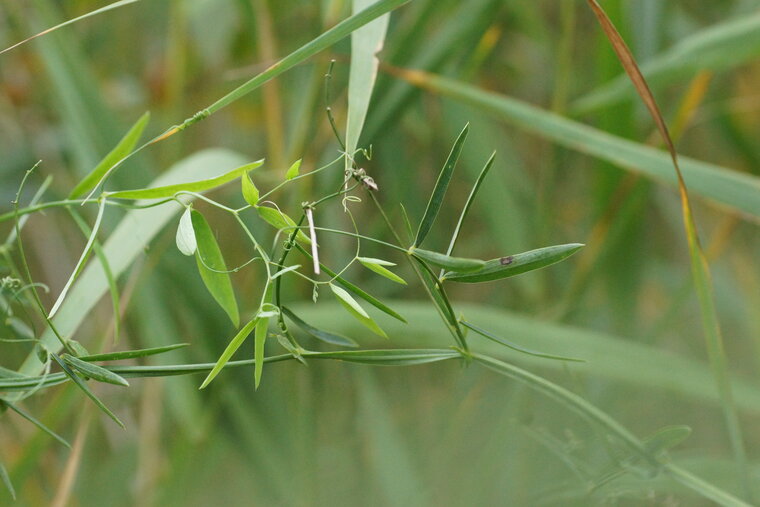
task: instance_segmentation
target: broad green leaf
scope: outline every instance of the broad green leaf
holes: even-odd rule
[[[486,330],[465,321],[461,321],[462,325],[491,340],[521,353],[541,358],[575,362],[584,362],[586,360],[569,357],[530,350],[514,343],[508,341]]]
[[[181,192],[193,192],[197,193],[213,189],[238,178],[242,175],[262,165],[264,160],[260,160],[255,162],[244,165],[219,176],[198,181],[142,189],[111,192],[107,192],[106,195],[111,198],[126,199],[155,199],[170,198]]]
[[[210,227],[201,213],[196,210],[192,210],[191,215],[192,224],[197,243],[196,259],[199,271],[204,283],[211,294],[228,315],[235,327],[239,327],[239,316],[237,303],[232,285],[222,253]]]
[[[510,256],[503,257],[487,261],[481,270],[474,273],[452,271],[446,272],[441,279],[463,283],[477,283],[501,279],[542,268],[559,262],[569,257],[585,246],[581,244],[567,244],[542,248]]]
[[[351,53],[348,92],[348,102],[346,136],[346,152],[349,156],[346,160],[346,169],[350,169],[353,154],[358,147],[359,140],[365,120],[377,73],[378,64],[377,53],[382,50],[390,14],[385,14],[351,33]],[[352,0],[354,15],[375,3],[376,0]]]
[[[197,249],[197,244],[194,230],[193,229],[191,214],[191,209],[187,208],[180,219],[176,234],[176,243],[177,247],[181,253],[187,256],[191,256],[194,255]]]
[[[641,65],[641,70],[649,85],[656,88],[705,70],[720,71],[727,70],[757,58],[760,53],[760,12],[747,16],[741,16],[707,27],[679,40],[676,44],[662,53],[649,59]],[[635,91],[624,74],[580,98],[571,106],[575,114],[583,114],[613,105],[635,96]]]
[[[458,272],[473,272],[478,271],[484,268],[486,264],[484,260],[466,258],[452,257],[441,253],[424,250],[417,248],[413,248],[408,252],[412,255],[438,267],[457,271]]]
[[[126,271],[135,259],[144,254],[144,249],[157,234],[178,214],[184,209],[180,204],[168,203],[159,207],[129,211],[104,244],[103,251],[109,261],[114,277],[118,277]],[[73,336],[83,321],[108,290],[108,280],[100,263],[90,263],[72,287],[69,294],[53,321],[58,331],[64,336]],[[211,177],[221,169],[240,166],[245,160],[242,156],[232,151],[219,149],[208,149],[189,156],[173,165],[156,180],[156,186],[174,183],[187,178],[201,179]],[[19,371],[26,375],[38,375],[44,366],[32,352],[27,357]],[[59,351],[61,345],[52,330],[48,326],[41,337],[41,343],[51,351]],[[192,196],[182,196],[183,203],[192,201]]]
[[[266,206],[257,206],[256,210],[261,218],[274,227],[279,230],[283,230],[290,233],[297,225],[290,217],[280,210]],[[300,229],[296,236],[296,239],[308,245],[312,244],[310,240]]]
[[[357,347],[358,345],[355,341],[349,338],[319,329],[305,322],[286,307],[282,307],[282,311],[287,317],[302,330],[311,336],[326,343],[347,347]]]
[[[100,361],[113,361],[131,359],[161,354],[189,346],[189,343],[180,343],[166,346],[132,350],[99,354],[93,354],[79,357],[80,360],[89,362]]]
[[[114,373],[100,366],[87,362],[81,360],[68,354],[64,354],[60,357],[69,367],[88,377],[98,381],[126,387],[130,384],[125,379]]]
[[[3,463],[0,461],[0,479],[3,483],[6,488],[9,492],[11,496],[14,501],[16,500],[16,493],[9,475]]]
[[[357,257],[357,260],[364,266],[378,274],[390,280],[400,284],[407,285],[407,282],[402,278],[383,266],[394,266],[397,264],[379,259],[361,257]]]
[[[295,178],[299,175],[300,167],[303,159],[299,159],[293,163],[289,168],[286,173],[286,180],[291,180]]]
[[[124,425],[112,411],[92,392],[84,381],[75,373],[71,369],[68,364],[55,353],[51,353],[50,356],[58,365],[63,371],[69,379],[75,383],[79,389],[83,391],[95,404],[100,410],[108,416],[121,427],[125,429]]]
[[[330,288],[343,307],[360,322],[375,333],[382,337],[387,338],[385,333],[353,298],[347,291],[330,283]]]
[[[440,173],[421,222],[414,243],[415,248],[420,246],[431,229],[437,215],[441,207],[450,181],[455,167],[461,152],[469,130],[469,124],[467,124],[460,133],[456,140],[448,157]]]
[[[255,344],[254,355],[255,362],[254,365],[254,371],[255,389],[258,389],[262,376],[264,363],[265,347],[268,329],[269,317],[259,316],[256,323],[254,333]]]
[[[564,146],[609,162],[618,166],[673,185],[677,184],[677,178],[673,170],[671,157],[667,152],[621,138],[547,111],[516,99],[484,90],[474,86],[446,78],[416,71],[400,73],[403,78],[420,87],[483,110],[521,128],[552,140]],[[755,221],[760,221],[760,178],[723,167],[679,156],[683,175],[689,190],[736,210]]]
[[[6,406],[36,426],[41,430],[69,449],[71,449],[71,445],[66,440],[33,416],[18,406],[0,399],[0,407]]]
[[[65,26],[72,24],[85,19],[105,12],[114,9],[139,1],[137,0],[120,0],[110,4],[79,16],[65,21],[52,27],[46,29],[11,46],[0,51],[0,55],[38,37],[45,35]]]
[[[105,208],[105,199],[99,203],[98,213],[90,235],[83,251],[72,273],[66,283],[59,296],[50,311],[48,317],[50,318],[54,317],[64,300],[69,290],[83,268],[93,247],[101,223]]]
[[[68,197],[70,199],[76,199],[86,194],[95,188],[107,175],[111,168],[134,149],[150,119],[150,113],[146,111],[130,129],[111,152],[86,176],[73,188]]]
[[[454,231],[448,248],[446,254],[450,256],[452,252],[461,230],[462,225],[482,183],[493,165],[496,153],[494,152],[489,158],[479,175],[473,187],[463,208]]]
[[[229,362],[231,358],[254,329],[259,318],[254,317],[234,336],[202,383],[199,389],[204,389],[218,374],[225,366]]]
[[[247,172],[241,175],[241,179],[242,193],[245,200],[249,205],[256,207],[258,204],[260,194],[258,189],[253,182]]]

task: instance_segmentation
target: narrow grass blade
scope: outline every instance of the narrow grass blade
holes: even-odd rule
[[[201,213],[196,210],[192,210],[191,215],[192,224],[197,243],[196,258],[199,272],[203,281],[210,293],[227,314],[235,327],[239,327],[239,315],[237,303],[231,282],[223,256],[212,230]]]
[[[441,279],[463,283],[478,283],[506,278],[545,267],[559,262],[569,257],[581,249],[585,245],[579,244],[566,244],[542,248],[522,253],[490,260],[486,262],[482,269],[474,273],[466,273],[454,271],[446,272]]]
[[[516,344],[510,342],[486,330],[465,321],[460,321],[462,325],[491,340],[514,350],[525,354],[546,359],[550,359],[574,362],[585,362],[584,359],[573,358],[559,355],[545,353],[527,349]]]
[[[282,312],[297,326],[302,330],[311,336],[317,339],[330,344],[346,347],[358,347],[358,343],[347,337],[321,330],[307,323],[286,307],[282,307]]]
[[[745,494],[748,498],[752,497],[744,440],[735,404],[719,322],[715,306],[711,276],[708,263],[700,243],[685,181],[681,173],[677,153],[666,124],[654,97],[631,52],[605,12],[596,0],[587,1],[596,16],[605,34],[610,41],[617,56],[653,119],[668,149],[677,178],[684,224],[688,241],[691,262],[692,274],[700,306],[709,360],[712,367],[722,403],[722,407],[733,452],[741,476]]]
[[[0,55],[36,38],[45,35],[65,26],[69,25],[93,16],[139,1],[137,0],[120,0],[113,3],[80,16],[76,17],[54,26],[46,29],[11,46],[0,51]]]
[[[279,230],[290,231],[298,226],[297,225],[292,218],[280,210],[266,206],[257,206],[256,210],[260,217],[265,221],[274,227]],[[297,240],[309,245],[311,244],[311,240],[309,238],[303,231],[299,230],[296,236]]]
[[[89,362],[102,361],[114,361],[138,358],[161,354],[189,346],[189,343],[180,343],[166,346],[132,350],[99,354],[93,354],[79,357],[80,360]]]
[[[394,266],[397,264],[379,259],[360,257],[356,259],[364,266],[378,274],[390,280],[403,285],[408,285],[405,280],[388,269],[384,266]]]
[[[350,169],[353,154],[357,148],[372,94],[377,73],[378,61],[376,54],[382,50],[390,14],[384,14],[371,22],[354,31],[351,35],[351,53],[348,92],[348,102],[346,136],[346,168]],[[376,0],[353,0],[353,10],[355,14],[374,4]]]
[[[77,264],[71,275],[67,281],[58,298],[49,312],[49,318],[53,318],[63,302],[69,290],[81,271],[91,251],[97,235],[101,223],[105,208],[106,200],[101,200],[99,204],[98,213],[89,238]]]
[[[18,414],[22,417],[36,426],[41,430],[69,449],[71,449],[71,444],[29,413],[14,404],[5,401],[0,399],[0,406],[6,406]]]
[[[59,366],[70,380],[92,400],[98,408],[121,427],[125,429],[124,425],[112,411],[92,392],[84,381],[75,373],[68,366],[57,354],[51,352],[50,356]]]
[[[207,376],[202,383],[199,389],[204,389],[218,374],[225,366],[229,362],[231,358],[254,329],[258,320],[256,317],[247,323],[232,339]]]
[[[123,378],[118,375],[113,373],[107,369],[91,363],[83,361],[75,357],[68,354],[63,354],[61,358],[68,366],[85,376],[101,382],[108,383],[125,387],[129,387],[129,383]]]
[[[607,430],[629,449],[652,467],[659,468],[662,464],[645,449],[641,441],[611,417],[576,394],[539,376],[512,365],[488,356],[473,353],[472,356],[475,361],[503,375],[522,383],[535,390],[542,393],[564,405],[581,416]]]
[[[376,334],[382,337],[387,338],[385,333],[347,291],[330,283],[329,286],[333,293],[344,308],[361,323]]]
[[[146,111],[130,129],[111,152],[109,152],[103,160],[73,188],[68,197],[70,199],[76,199],[86,194],[96,188],[99,183],[107,178],[108,173],[113,166],[132,151],[139,141],[142,134],[150,119],[150,113]]]
[[[350,292],[370,304],[384,313],[403,323],[407,323],[407,320],[394,310],[359,287],[339,276],[323,264],[320,264],[320,268],[328,275],[332,277],[334,282],[337,283]],[[297,244],[299,251],[311,259],[311,254]]]
[[[271,66],[261,73],[218,100],[207,108],[208,113],[212,114],[249,93],[268,81],[286,71],[310,57],[339,41],[359,28],[408,2],[410,0],[379,0],[371,6],[343,21],[312,40],[300,48]]]
[[[448,248],[445,254],[450,256],[460,233],[462,225],[482,183],[493,165],[495,158],[496,152],[493,152],[478,176],[463,208],[454,231]]]
[[[666,85],[680,78],[708,70],[713,72],[727,70],[756,59],[760,51],[760,12],[746,16],[742,16],[709,26],[678,41],[675,45],[641,65],[641,70],[648,83],[653,86]],[[635,92],[629,85],[626,75],[621,76],[583,96],[572,105],[573,113],[584,114],[614,105],[633,96]]]
[[[16,499],[16,493],[9,475],[6,468],[2,462],[0,462],[0,479],[10,494],[14,502]]]
[[[197,243],[192,223],[192,216],[191,209],[187,208],[181,217],[178,225],[175,240],[178,250],[184,255],[189,256],[193,256],[197,250]]]
[[[469,130],[469,124],[467,124],[460,133],[456,140],[448,157],[440,173],[417,232],[414,244],[415,247],[420,246],[430,231],[437,215],[441,207],[456,164],[460,155]]]
[[[394,74],[417,86],[470,105],[526,130],[552,140],[563,146],[591,155],[626,169],[643,174],[656,180],[678,185],[670,155],[666,152],[624,139],[555,114],[513,98],[486,91],[477,87],[446,78],[421,72],[395,69]],[[708,163],[682,157],[680,160],[684,178],[692,191],[734,210],[741,212],[743,216],[760,223],[760,178]]]
[[[114,327],[114,341],[118,342],[120,335],[121,320],[120,309],[120,296],[116,278],[113,273],[110,263],[104,251],[100,242],[96,239],[93,243],[93,249],[106,277],[111,298]],[[88,225],[78,212],[69,207],[69,213],[74,219],[80,229],[87,238],[93,233]]]
[[[457,271],[458,272],[477,272],[485,268],[486,262],[482,260],[476,259],[454,257],[436,252],[415,248],[410,250],[411,255],[425,261],[438,267]]]
[[[198,181],[170,185],[159,187],[111,192],[106,193],[107,197],[122,199],[158,199],[172,197],[178,193],[183,192],[203,192],[220,186],[236,179],[250,171],[259,167],[264,163],[263,159],[255,162],[244,165],[226,173],[216,177]]]

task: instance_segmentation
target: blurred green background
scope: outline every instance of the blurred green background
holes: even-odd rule
[[[90,402],[71,386],[53,388],[26,401],[23,406],[76,445],[70,453],[13,413],[2,415],[0,452],[23,505],[333,505],[711,505],[663,478],[645,480],[629,473],[590,493],[585,486],[612,468],[619,450],[600,432],[562,406],[479,367],[449,363],[403,368],[381,368],[317,362],[269,366],[256,393],[249,368],[225,372],[206,390],[197,392],[200,376],[136,380],[128,390],[98,386],[97,392],[128,426],[125,432],[91,409]],[[587,243],[581,254],[550,268],[488,285],[450,287],[452,298],[471,320],[525,346],[589,359],[585,366],[532,360],[486,344],[477,345],[568,387],[612,415],[642,438],[666,425],[689,424],[694,434],[672,452],[674,461],[734,493],[740,490],[705,351],[677,193],[673,188],[525,132],[480,109],[420,91],[380,71],[361,144],[374,152],[365,167],[381,188],[378,197],[401,225],[400,202],[418,222],[453,139],[468,120],[471,134],[428,246],[443,250],[475,178],[493,149],[497,161],[471,212],[456,255],[489,258],[558,243]],[[188,117],[347,16],[351,3],[343,0],[145,0],[62,29],[0,57],[0,211],[7,212],[25,170],[43,159],[30,187],[53,175],[45,200],[63,199],[146,109],[152,113],[149,136]],[[636,142],[658,146],[652,121],[628,89],[594,105],[582,100],[622,73],[620,66],[584,1],[416,0],[393,13],[381,60],[394,66],[428,70],[519,99]],[[640,62],[656,62],[651,83],[682,154],[740,172],[760,175],[760,20],[757,0],[611,0],[603,3]],[[198,125],[146,151],[124,166],[110,185],[142,188],[174,163],[204,148],[225,148],[247,160],[268,159],[256,178],[263,189],[277,184],[292,161],[303,157],[304,172],[335,158],[340,153],[325,114],[325,71],[336,60],[329,94],[339,127],[345,125],[349,40],[345,40]],[[203,287],[193,262],[175,250],[172,222],[119,280],[125,317],[118,349],[187,342],[192,345],[153,362],[214,362],[235,331]],[[760,391],[760,245],[756,219],[694,194],[696,216],[714,276],[717,303],[755,482],[760,482]],[[69,276],[86,241],[64,210],[33,215],[23,231],[33,275],[52,289],[44,301],[50,305]],[[368,271],[353,267],[347,277],[388,302],[411,321],[407,326],[380,318],[395,347],[450,346],[450,339],[420,286],[392,286]],[[38,0],[0,4],[0,48],[105,4],[92,0]],[[366,347],[383,346],[324,295],[312,305],[310,287],[289,282],[286,296],[313,324],[351,336]],[[230,266],[242,264],[250,255],[231,220],[200,204],[216,231]],[[111,339],[112,312],[106,296],[75,337],[92,350]],[[337,168],[277,198],[285,210],[325,194],[343,177]],[[261,286],[253,267],[232,278],[243,312],[254,310]],[[322,259],[335,266],[353,255],[353,242],[334,237],[322,241]],[[355,209],[363,234],[388,236],[373,207],[362,204]],[[0,365],[16,369],[30,349],[26,344],[1,343]],[[316,217],[323,226],[348,226],[338,204]],[[746,34],[728,43],[711,33],[743,21]],[[231,185],[213,195],[221,202],[243,205],[237,186]],[[409,281],[414,275],[399,257],[367,246],[364,255],[391,257]],[[269,245],[273,236],[263,223],[250,219],[254,232]],[[109,208],[103,238],[123,214]],[[82,208],[92,223],[95,209]],[[239,356],[253,354],[249,343]],[[3,489],[0,503],[11,502]]]

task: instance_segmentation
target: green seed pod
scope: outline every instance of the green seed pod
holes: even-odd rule
[[[453,257],[439,253],[416,248],[409,249],[409,254],[425,261],[438,267],[458,272],[473,272],[481,270],[486,264],[484,260],[465,258]]]

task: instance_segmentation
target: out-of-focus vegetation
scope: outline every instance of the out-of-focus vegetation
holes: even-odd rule
[[[426,248],[444,252],[475,178],[494,149],[497,157],[462,230],[455,255],[488,259],[553,244],[580,242],[587,248],[557,266],[488,284],[446,286],[467,321],[531,350],[585,359],[585,363],[547,361],[502,348],[470,330],[470,346],[559,383],[616,419],[642,440],[667,426],[689,425],[692,435],[669,451],[672,462],[737,497],[760,502],[759,434],[760,302],[760,142],[760,6],[750,0],[606,1],[604,7],[636,55],[675,138],[710,270],[748,460],[749,492],[732,451],[706,347],[672,167],[646,112],[585,1],[416,0],[392,12],[372,100],[359,147],[372,148],[372,159],[362,164],[380,188],[377,196],[398,228],[404,229],[400,202],[417,225],[453,140],[468,121],[470,134]],[[710,505],[710,501],[665,473],[650,478],[619,443],[560,403],[475,364],[452,362],[389,368],[319,361],[270,364],[257,391],[250,368],[225,370],[200,393],[201,376],[131,379],[129,389],[89,383],[126,426],[125,432],[103,415],[72,385],[49,388],[18,405],[73,444],[67,449],[12,410],[1,414],[0,457],[22,505],[251,505],[643,505]],[[205,107],[351,14],[349,1],[200,0],[141,1],[74,23],[0,56],[0,199],[8,213],[25,171],[41,160],[21,198],[24,206],[51,175],[43,201],[61,200],[109,152],[144,111],[150,110],[149,138]],[[210,117],[129,159],[108,184],[112,188],[143,188],[172,168],[187,182],[266,157],[255,178],[264,192],[281,182],[293,160],[302,159],[302,173],[333,161],[341,150],[325,114],[325,94],[344,136],[351,43],[348,37]],[[117,279],[121,320],[117,326],[108,292],[71,335],[93,352],[191,344],[139,364],[207,363],[219,357],[236,330],[205,289],[193,262],[174,248],[177,210],[149,216],[109,252],[135,259]],[[357,265],[344,275],[404,314],[408,325],[369,310],[391,339],[386,343],[345,313],[325,287],[314,305],[310,286],[289,279],[284,285],[292,310],[311,324],[351,338],[365,348],[442,348],[453,343],[421,286],[394,284]],[[30,215],[22,231],[33,280],[50,286],[42,301],[50,309],[75,266],[87,240],[65,209]],[[1,3],[0,48],[105,5],[92,0]],[[204,203],[195,203],[210,221],[230,267],[242,265],[254,255],[233,221]],[[343,177],[340,171],[324,172],[278,197],[287,210],[331,192]],[[245,268],[231,276],[242,311],[255,309],[263,286],[255,268]],[[45,322],[19,312],[3,319],[0,338],[41,335]],[[352,238],[321,236],[320,258],[338,266],[355,254]],[[389,239],[383,219],[367,200],[353,209],[362,234]],[[1,342],[0,366],[17,371],[33,348],[26,342]],[[18,260],[11,219],[0,224],[3,277]],[[415,274],[400,256],[366,244],[361,255],[398,261],[395,272],[410,281]],[[351,228],[336,205],[317,216],[320,227]],[[218,201],[244,206],[238,185],[213,191]],[[124,212],[109,208],[101,227],[101,239],[114,232]],[[438,76],[412,87],[398,69],[423,70]],[[252,232],[269,247],[274,236],[264,223],[251,221]],[[92,226],[97,206],[76,209]],[[7,308],[14,287],[4,285],[1,303]],[[241,359],[253,356],[252,339],[239,352]],[[81,305],[101,294],[76,294]],[[138,235],[155,236],[143,251]],[[328,89],[323,77],[335,59]]]

